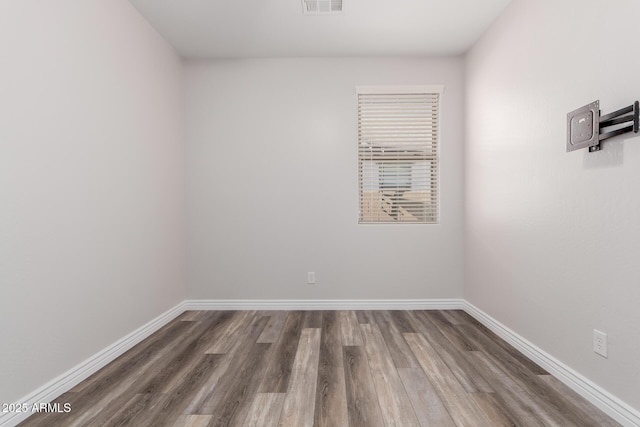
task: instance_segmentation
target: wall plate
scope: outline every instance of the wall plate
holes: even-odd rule
[[[584,148],[596,146],[599,144],[599,125],[600,117],[599,100],[598,100],[567,114],[567,146],[566,151],[568,152]]]

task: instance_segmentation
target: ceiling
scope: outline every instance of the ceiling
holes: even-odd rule
[[[342,14],[304,15],[301,0],[129,0],[141,13],[185,58],[302,57],[337,56],[437,56],[462,54],[468,50],[504,9],[509,0],[343,0]]]

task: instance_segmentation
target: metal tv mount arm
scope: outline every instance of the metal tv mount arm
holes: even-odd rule
[[[640,109],[639,102],[635,100],[634,104],[603,116],[600,115],[599,100],[594,102],[567,114],[567,144],[566,151],[568,152],[588,147],[589,152],[599,151],[601,142],[616,136],[631,132],[638,133],[640,126]],[[632,123],[623,127],[618,126],[630,122]]]

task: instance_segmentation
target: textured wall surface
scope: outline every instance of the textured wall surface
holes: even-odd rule
[[[187,136],[188,298],[267,298],[285,299],[308,298],[453,298],[462,297],[463,263],[463,185],[463,63],[461,58],[429,59],[282,59],[187,62]],[[414,85],[443,83],[441,138],[441,224],[358,225],[357,132],[356,85]],[[306,285],[307,271],[316,272],[317,285]]]
[[[467,70],[466,221],[466,267],[465,298],[535,344],[634,407],[640,409],[640,310],[640,226],[640,137],[631,134],[604,144],[602,152],[565,152],[566,113],[598,99],[604,114],[627,106],[640,97],[640,62],[632,52],[637,45],[637,28],[640,17],[640,2],[625,0],[605,2],[515,0],[468,56]],[[609,359],[605,359],[592,352],[593,328],[606,332],[609,338]]]
[[[12,402],[26,395],[182,301],[185,296],[182,122],[182,72],[180,59],[126,0],[113,0],[44,2],[27,0],[0,3],[0,50],[2,54],[0,86],[0,323],[3,327],[0,349],[0,402]]]

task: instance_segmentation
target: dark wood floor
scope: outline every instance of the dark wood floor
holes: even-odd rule
[[[316,311],[300,312],[221,311],[217,312],[187,312],[70,391],[59,397],[55,402],[71,404],[72,412],[59,414],[36,414],[20,425],[27,426],[313,426],[473,426],[612,426],[616,423],[462,311]]]

